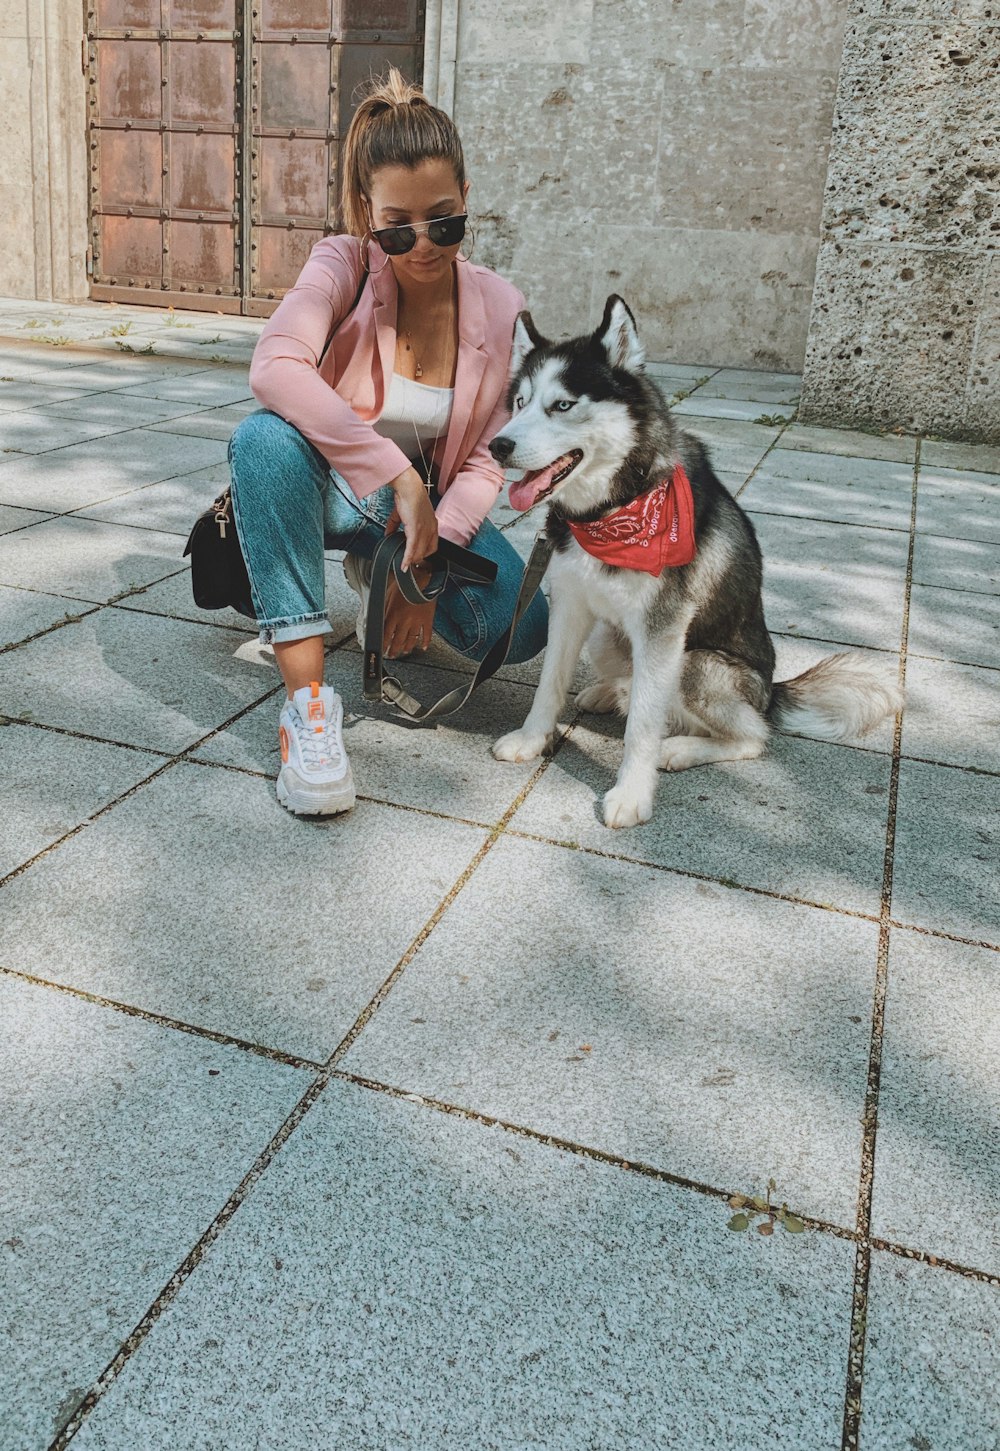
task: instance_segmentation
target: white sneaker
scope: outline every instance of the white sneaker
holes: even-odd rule
[[[343,562],[344,575],[348,584],[360,598],[361,605],[356,622],[356,637],[360,646],[364,649],[368,604],[373,565],[372,561],[351,553],[346,553]]]
[[[342,738],[343,705],[341,699],[331,687],[313,683],[296,691],[291,700],[286,700],[280,715],[279,735],[282,763],[276,786],[277,799],[292,813],[302,815],[329,815],[349,810],[355,805],[355,790],[349,762]]]

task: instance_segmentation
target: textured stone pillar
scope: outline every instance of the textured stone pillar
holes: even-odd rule
[[[926,433],[977,441],[1000,442],[1000,89],[1000,8],[981,0],[853,0],[838,85],[819,256],[807,346],[801,415],[807,421]]]
[[[86,297],[87,192],[86,103],[81,59],[84,30],[83,6],[63,0],[0,0],[0,295],[48,300],[79,300]]]

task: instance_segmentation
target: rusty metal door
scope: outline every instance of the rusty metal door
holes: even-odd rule
[[[336,229],[340,143],[351,114],[357,83],[395,63],[406,76],[420,76],[424,0],[87,0],[87,42],[92,286],[93,298],[267,315],[294,280],[315,241]]]

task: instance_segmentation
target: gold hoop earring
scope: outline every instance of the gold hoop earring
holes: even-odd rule
[[[390,265],[390,258],[386,253],[384,263],[380,268],[376,269],[371,268],[369,258],[370,240],[375,241],[371,228],[360,241],[359,248],[362,252],[362,259],[365,270],[371,275],[378,275]]]
[[[457,260],[470,261],[475,248],[476,236],[474,230],[467,227],[466,232],[467,236],[471,236],[471,244],[467,254],[464,250],[458,254]]]

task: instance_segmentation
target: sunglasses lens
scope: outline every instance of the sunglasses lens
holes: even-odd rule
[[[464,238],[466,227],[466,216],[462,215],[447,218],[431,223],[428,228],[428,236],[435,245],[445,247],[458,244]]]
[[[416,240],[416,234],[412,227],[405,226],[382,229],[374,233],[383,251],[388,255],[400,255],[409,251],[414,247]]]

